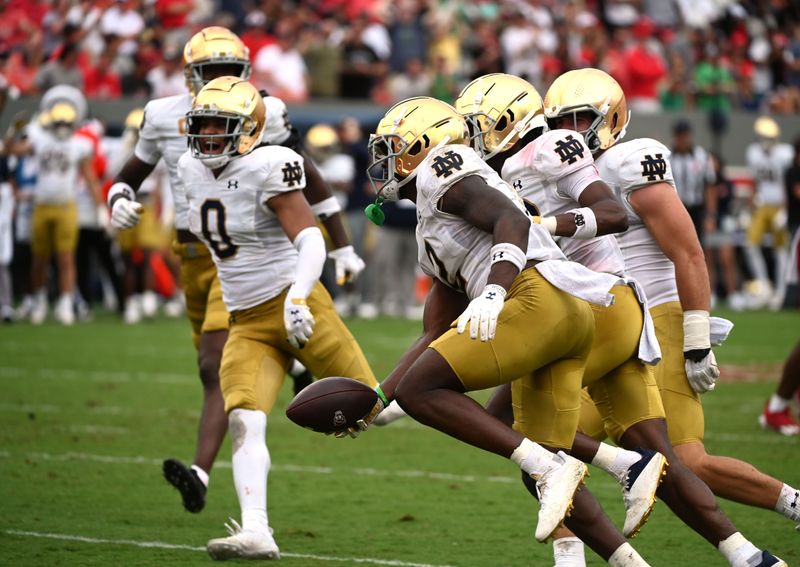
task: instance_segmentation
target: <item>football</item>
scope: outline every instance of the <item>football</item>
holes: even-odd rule
[[[334,433],[356,425],[357,421],[368,415],[378,400],[378,395],[373,389],[353,379],[341,377],[328,377],[314,382],[297,394],[287,407],[286,414],[289,419],[298,425],[321,433]]]

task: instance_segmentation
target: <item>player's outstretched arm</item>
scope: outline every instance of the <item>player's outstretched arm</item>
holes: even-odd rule
[[[334,260],[337,284],[342,285],[355,280],[359,274],[365,267],[365,263],[356,253],[345,230],[341,217],[341,209],[338,201],[323,178],[311,159],[301,152],[304,158],[304,166],[306,178],[306,186],[303,192],[317,218],[323,223],[331,239],[332,249],[328,256]]]
[[[714,389],[719,372],[714,355],[711,350],[709,313],[710,307],[710,283],[703,251],[690,217],[672,186],[665,183],[656,183],[633,192],[630,197],[631,204],[657,242],[664,253],[674,264],[678,292],[684,315],[684,352],[687,378],[695,392],[702,393]]]
[[[118,229],[128,229],[138,224],[143,206],[136,201],[136,193],[144,180],[153,170],[157,162],[152,164],[139,159],[135,154],[130,156],[116,177],[107,197],[108,208],[111,212],[111,225]]]

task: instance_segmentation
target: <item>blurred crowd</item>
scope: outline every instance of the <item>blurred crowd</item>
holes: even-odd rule
[[[401,0],[294,0],[0,0],[3,22],[0,32],[0,73],[11,86],[12,95],[35,95],[55,84],[72,84],[95,98],[168,96],[183,91],[181,48],[190,35],[209,22],[231,28],[241,36],[250,49],[255,84],[292,104],[323,97],[367,99],[383,105],[420,93],[451,101],[467,81],[489,72],[506,72],[522,76],[542,89],[566,70],[589,66],[604,68],[622,84],[635,113],[700,108],[716,114],[721,122],[730,108],[778,113],[800,112],[800,4],[787,0]]]

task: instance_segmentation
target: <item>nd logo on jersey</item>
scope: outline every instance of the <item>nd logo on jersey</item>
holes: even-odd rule
[[[442,155],[434,157],[432,167],[437,177],[442,177],[447,178],[456,170],[461,170],[461,166],[463,165],[463,157],[452,150]]]
[[[298,161],[286,162],[282,170],[283,176],[283,182],[289,187],[293,187],[301,182],[303,177],[303,170]]]
[[[653,156],[649,155],[644,156],[645,159],[640,162],[642,166],[642,176],[646,178],[649,181],[664,180],[667,166],[666,162],[663,158],[663,154],[660,153]]]
[[[558,155],[562,163],[574,164],[578,159],[583,157],[583,145],[570,134],[563,139],[557,141],[555,145],[555,151]]]

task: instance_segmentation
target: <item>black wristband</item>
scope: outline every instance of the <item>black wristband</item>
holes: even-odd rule
[[[711,350],[710,348],[706,348],[702,349],[693,349],[688,351],[684,351],[684,358],[687,360],[691,360],[694,362],[699,362],[708,355]]]

